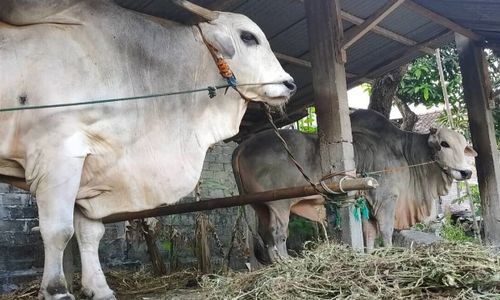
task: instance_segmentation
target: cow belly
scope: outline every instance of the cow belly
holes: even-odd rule
[[[142,157],[138,156],[134,158],[124,159],[104,173],[95,175],[87,182],[82,184],[77,197],[77,203],[88,218],[99,219],[112,214],[127,212],[136,212],[154,208],[162,205],[175,203],[192,191],[199,179],[203,162],[204,153],[191,161],[180,157],[173,158],[167,155],[168,160]]]

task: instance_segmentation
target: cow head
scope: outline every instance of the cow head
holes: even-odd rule
[[[433,149],[435,159],[438,164],[445,173],[457,180],[462,180],[469,179],[472,174],[472,170],[465,160],[465,156],[477,156],[476,152],[472,147],[468,146],[464,137],[464,136],[457,132],[446,128],[431,128],[428,141],[429,146]]]
[[[271,49],[266,37],[260,28],[246,16],[238,14],[222,12],[215,12],[198,6],[184,0],[174,0],[175,3],[203,18],[207,21],[198,24],[207,42],[214,46],[226,61],[235,75],[239,84],[268,83],[255,85],[244,85],[237,87],[245,96],[254,101],[262,101],[272,105],[282,106],[295,93],[296,87],[292,77],[284,71]]]

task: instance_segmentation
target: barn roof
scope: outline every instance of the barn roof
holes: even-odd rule
[[[347,58],[346,69],[348,86],[351,87],[379,76],[418,57],[453,41],[453,30],[468,34],[478,41],[490,47],[500,48],[500,0],[406,0],[404,4],[398,7],[369,32],[347,49]],[[262,28],[269,40],[274,51],[278,53],[284,67],[294,78],[299,90],[287,106],[287,116],[277,116],[279,126],[291,123],[305,114],[304,108],[313,103],[312,78],[309,62],[309,42],[303,1],[297,0],[191,0],[195,3],[216,10],[237,12],[248,16]],[[193,16],[177,7],[168,0],[114,0],[122,6],[145,13],[182,22],[192,22]],[[384,8],[389,0],[342,0],[341,4],[344,33]],[[245,116],[240,129],[240,136],[253,131],[266,127],[265,118],[257,106],[251,106]]]

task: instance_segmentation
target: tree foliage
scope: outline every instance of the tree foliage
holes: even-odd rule
[[[407,72],[401,82],[397,94],[400,99],[406,103],[419,104],[423,104],[428,107],[435,106],[444,103],[441,84],[439,78],[437,63],[434,55],[426,55],[416,59],[410,64]],[[455,106],[463,99],[462,80],[458,59],[458,55],[455,47],[451,46],[441,49],[441,56],[444,76],[447,83],[447,89],[451,105]]]
[[[435,55],[427,55],[416,59],[411,63],[407,71],[400,84],[397,95],[402,101],[408,104],[423,104],[428,107],[444,104],[444,100]],[[463,97],[462,78],[459,65],[458,54],[454,44],[441,49],[441,57],[443,66],[443,70],[448,92],[452,114],[452,118],[456,129],[462,132],[466,137],[470,138],[466,108]],[[500,91],[500,58],[494,55],[493,51],[485,50],[492,86],[494,91]],[[500,141],[500,109],[496,108],[493,112],[496,121],[495,128],[497,141]],[[450,126],[445,112],[439,119],[441,124]]]
[[[316,133],[317,131],[316,111],[314,106],[310,106],[312,107],[307,108],[308,115],[297,122],[298,128],[299,131],[307,133]]]

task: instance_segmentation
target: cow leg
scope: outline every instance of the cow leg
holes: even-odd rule
[[[384,206],[380,208],[375,217],[377,221],[378,227],[383,239],[384,246],[388,247],[392,246],[392,239],[394,228],[395,215],[395,211],[397,196],[394,196],[389,199]]]
[[[288,236],[288,228],[290,213],[290,208],[277,207],[271,206],[269,212],[270,210],[270,222],[269,226],[270,234],[269,243],[267,243],[267,249],[272,261],[276,261],[288,258],[288,254],[286,245],[286,241]]]
[[[368,219],[370,220],[363,219],[362,222],[362,227],[365,245],[365,251],[368,253],[372,253],[374,249],[374,244],[377,233],[377,229],[375,221],[372,219]]]
[[[75,298],[69,293],[63,270],[63,253],[66,246],[73,235],[74,231],[73,222],[73,215],[75,200],[80,182],[81,172],[83,164],[83,159],[74,159],[68,158],[63,162],[56,162],[50,172],[36,176],[27,176],[27,178],[34,178],[31,187],[36,193],[39,216],[40,231],[44,245],[44,269],[39,297],[47,300],[64,299],[73,299]],[[36,163],[42,163],[39,159]]]
[[[82,268],[82,289],[84,294],[88,297],[95,300],[108,300],[115,299],[113,291],[109,288],[102,270],[98,255],[98,247],[105,230],[103,223],[97,220],[92,220],[88,218],[81,213],[80,209],[76,208],[75,211],[75,220],[74,218],[75,231],[80,251]]]
[[[276,202],[253,206],[257,213],[258,217],[258,232],[263,241],[266,250],[265,253],[256,253],[259,254],[264,254],[261,260],[264,262],[268,261],[272,263],[288,257],[286,245],[286,239],[288,235],[288,226],[290,210],[289,206],[289,202],[285,201],[281,202],[276,200]]]

